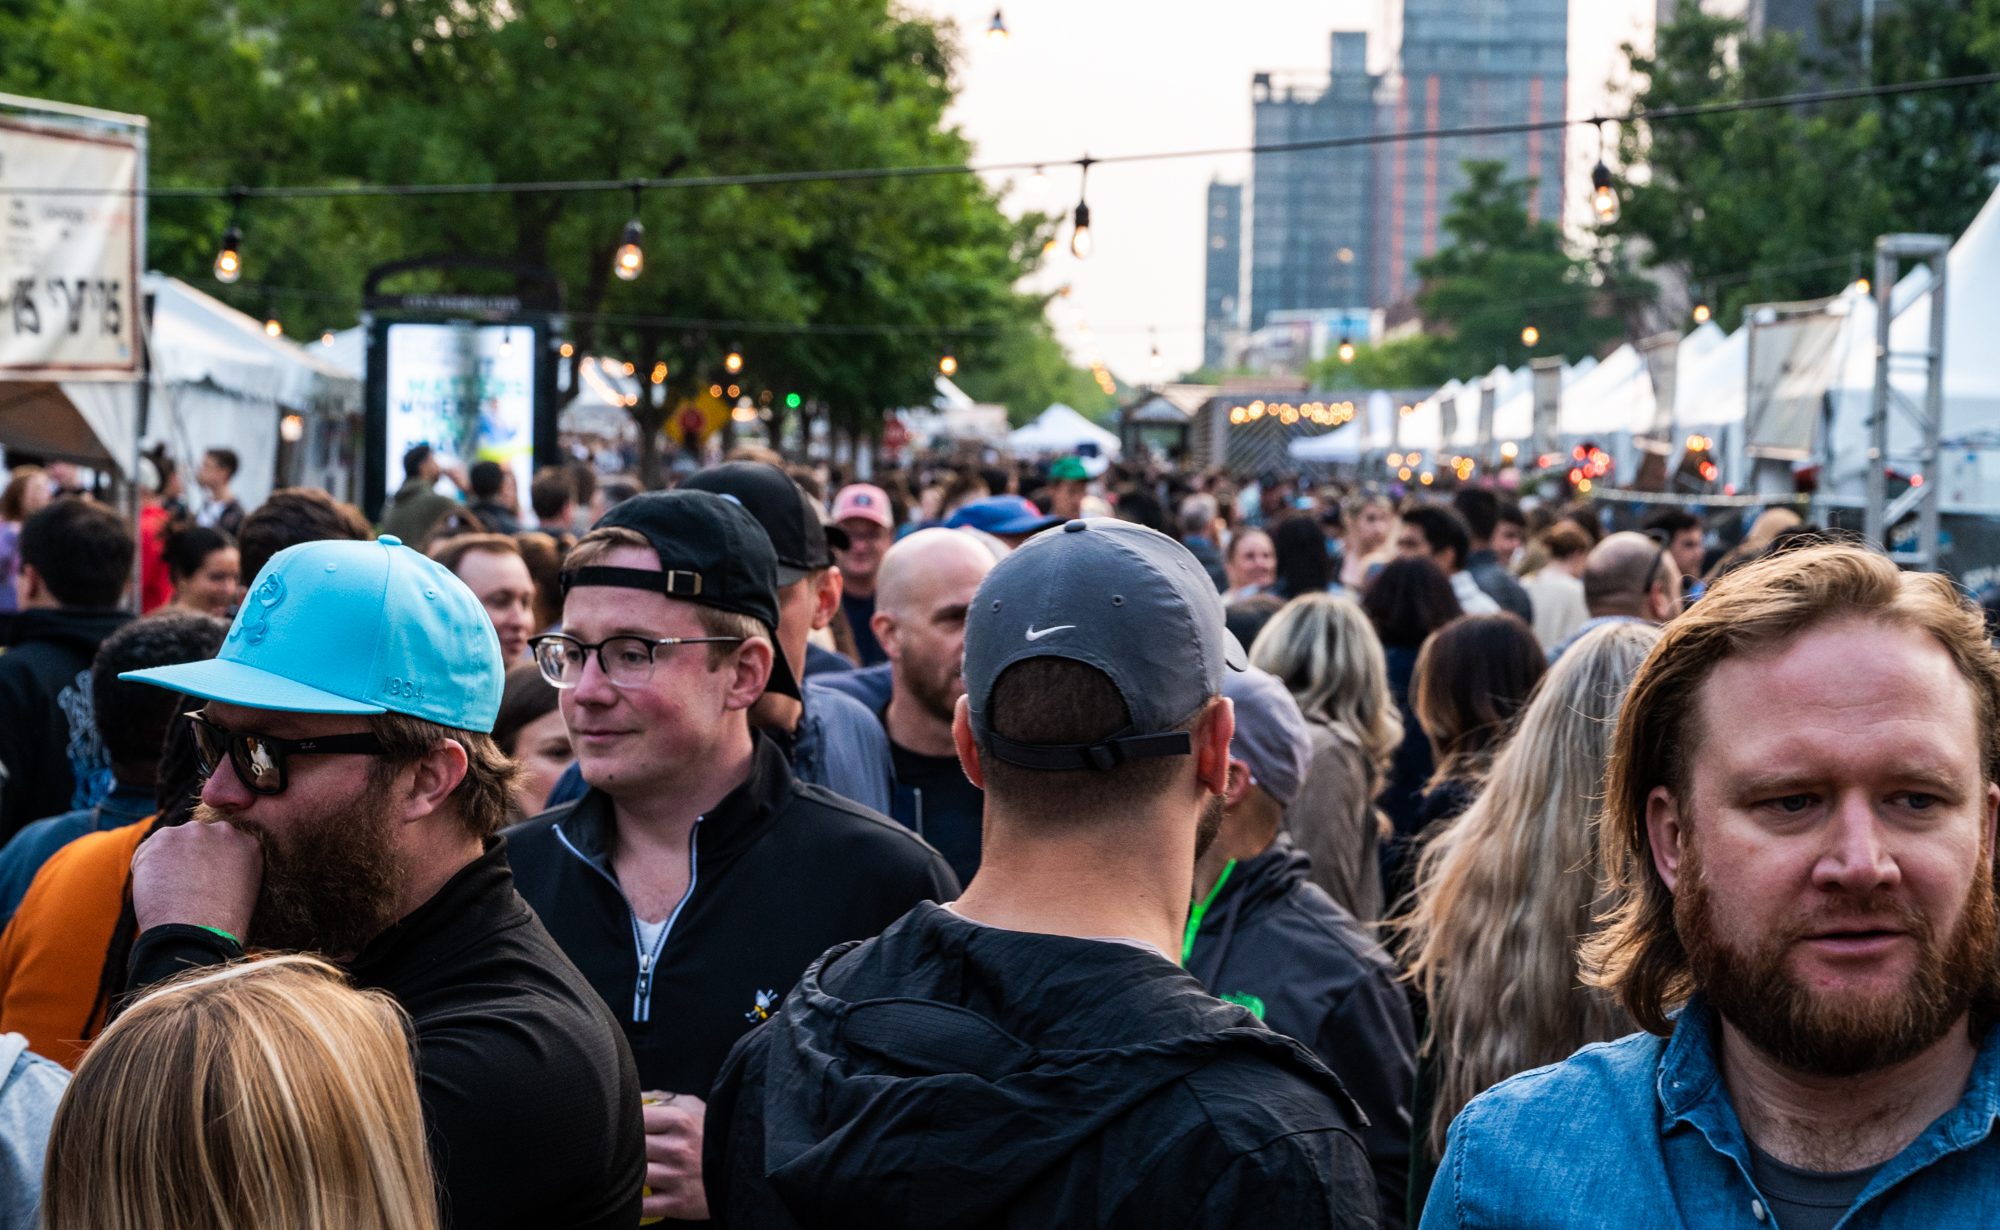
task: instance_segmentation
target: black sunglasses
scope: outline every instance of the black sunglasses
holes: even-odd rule
[[[206,780],[226,756],[241,782],[254,794],[269,796],[281,794],[288,785],[287,761],[290,756],[304,754],[338,754],[383,755],[387,750],[373,733],[363,732],[290,740],[249,732],[229,731],[196,712],[185,713],[192,726],[194,748],[200,773]]]

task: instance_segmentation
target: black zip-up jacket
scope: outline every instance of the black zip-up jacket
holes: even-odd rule
[[[690,886],[652,948],[642,945],[637,919],[613,873],[614,813],[610,797],[598,789],[508,831],[509,851],[520,891],[624,1026],[644,1089],[705,1095],[733,1043],[771,1013],[814,958],[836,943],[874,936],[920,901],[955,899],[959,886],[941,856],[904,827],[822,788],[796,781],[778,745],[756,733],[751,776],[692,826]]]
[[[102,773],[104,792],[109,790],[109,761],[99,738],[93,712],[90,673],[95,654],[102,641],[133,617],[124,611],[59,608],[22,611],[13,620],[12,645],[0,658],[0,844],[31,821],[91,805],[98,800],[79,790],[79,777]]]
[[[868,1230],[1079,1227],[1351,1229],[1376,1226],[1375,1184],[1354,1128],[1360,1116],[1334,1076],[1297,1043],[1260,1026],[1247,1011],[1216,1000],[1164,956],[1128,943],[1032,934],[982,926],[935,906],[921,906],[875,940],[836,948],[814,963],[776,1017],[739,1044],[710,1096],[704,1143],[704,1179],[712,1217],[721,1226]]]
[[[1309,858],[1283,833],[1262,855],[1235,864],[1207,902],[1187,960],[1187,970],[1217,996],[1250,1008],[1268,1027],[1308,1046],[1338,1077],[1369,1119],[1360,1134],[1376,1176],[1384,1227],[1404,1224],[1410,1155],[1415,1046],[1411,1012],[1390,960],[1353,915],[1309,880]]]
[[[420,1095],[447,1230],[626,1230],[638,1223],[645,1159],[639,1083],[628,1051],[602,1003],[515,892],[502,841],[495,840],[430,899],[368,944],[346,968],[357,986],[390,993],[413,1019]],[[192,966],[219,964],[243,955],[236,945],[204,928],[175,924],[142,932],[131,953],[130,986],[140,989]]]

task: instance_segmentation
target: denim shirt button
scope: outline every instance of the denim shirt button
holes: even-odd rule
[[[1768,1219],[1768,1214],[1764,1204],[1760,1199],[1753,1199],[1750,1205],[1751,1211],[1756,1220],[1761,1223]]]

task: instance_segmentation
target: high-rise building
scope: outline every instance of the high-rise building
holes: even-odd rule
[[[1396,73],[1379,89],[1381,131],[1399,133],[1560,120],[1566,113],[1568,0],[1403,0],[1401,45]],[[1417,289],[1413,265],[1444,242],[1443,221],[1464,181],[1463,163],[1477,160],[1502,162],[1513,175],[1538,181],[1529,206],[1537,218],[1560,219],[1563,209],[1564,131],[1557,129],[1472,137],[1410,139],[1381,146],[1375,246],[1378,260],[1373,302],[1385,305],[1404,300]]]
[[[1250,246],[1250,329],[1262,328],[1272,312],[1360,309],[1370,306],[1374,266],[1375,152],[1367,145],[1292,153],[1260,153],[1253,159]],[[1376,79],[1367,72],[1367,34],[1338,31],[1332,35],[1331,73],[1326,80],[1305,82],[1263,73],[1252,78],[1254,137],[1259,146],[1370,135],[1376,130]]]
[[[1207,200],[1203,365],[1214,369],[1225,363],[1227,338],[1239,327],[1243,220],[1243,185],[1213,181],[1208,185]]]

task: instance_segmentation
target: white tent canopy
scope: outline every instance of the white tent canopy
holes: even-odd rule
[[[1009,433],[1006,441],[1010,450],[1021,455],[1040,455],[1086,451],[1084,446],[1092,446],[1098,455],[1114,459],[1120,454],[1120,442],[1115,434],[1092,423],[1076,410],[1062,403],[1054,403],[1030,423]]]
[[[1533,437],[1535,396],[1532,366],[1525,366],[1515,373],[1516,381],[1502,391],[1496,406],[1493,435],[1495,441],[1525,444]],[[1561,388],[1565,390],[1597,367],[1597,358],[1588,355],[1574,364],[1565,365],[1561,372]]]

